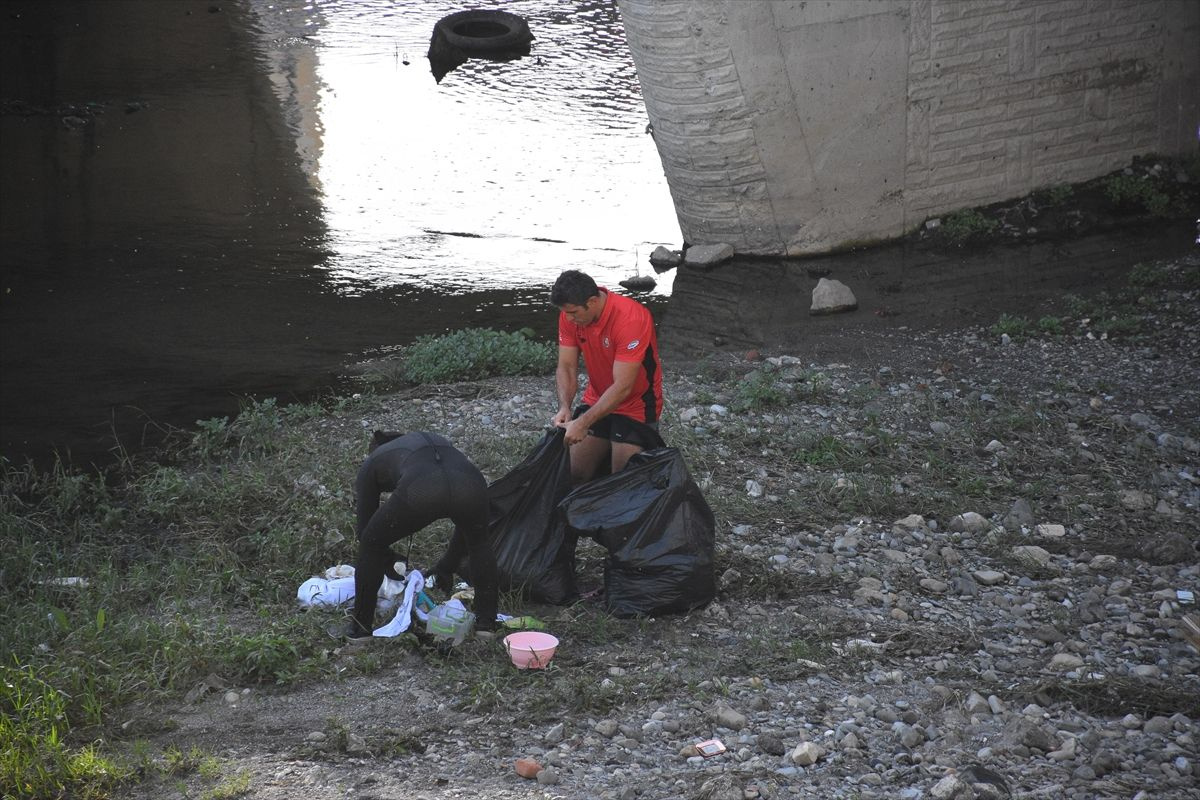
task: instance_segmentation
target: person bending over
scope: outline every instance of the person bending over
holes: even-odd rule
[[[476,591],[476,629],[488,631],[496,628],[498,577],[496,561],[488,539],[489,505],[486,480],[480,471],[444,437],[428,432],[395,433],[374,431],[368,457],[358,470],[355,485],[358,549],[355,571],[355,603],[347,636],[355,640],[372,636],[378,592],[386,573],[394,576],[392,543],[413,534],[437,520],[447,518],[454,522],[454,531],[446,551],[432,571],[438,588],[448,593],[452,591],[455,568],[468,553],[471,577]],[[391,494],[381,503],[383,493]]]
[[[577,484],[594,478],[605,458],[610,458],[611,473],[619,472],[636,452],[663,445],[657,426],[662,409],[662,374],[654,322],[648,309],[641,303],[598,286],[590,276],[574,269],[562,272],[551,289],[550,300],[559,310],[556,386],[559,408],[551,423],[564,429],[564,442],[570,449],[571,481]],[[578,389],[578,365],[581,352],[588,379],[580,407],[572,409]]]

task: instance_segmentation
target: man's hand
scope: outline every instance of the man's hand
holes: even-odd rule
[[[560,409],[552,418],[551,423],[557,427],[565,427],[571,418],[571,412],[569,408]]]
[[[589,434],[589,425],[582,418],[578,418],[565,423],[559,427],[565,428],[564,439],[565,445],[569,447],[583,441]]]

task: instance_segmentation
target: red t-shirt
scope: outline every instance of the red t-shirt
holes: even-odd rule
[[[580,348],[589,380],[583,396],[583,403],[593,405],[613,383],[613,366],[616,361],[640,363],[641,367],[630,394],[614,412],[641,422],[651,423],[658,421],[662,408],[662,376],[654,322],[648,309],[633,299],[610,292],[604,287],[599,288],[608,295],[604,310],[599,318],[587,326],[578,326],[560,311],[559,326],[559,346]]]

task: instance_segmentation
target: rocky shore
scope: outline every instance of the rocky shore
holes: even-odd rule
[[[983,799],[1200,798],[1200,643],[1183,626],[1200,585],[1200,257],[1165,263],[1128,298],[1131,324],[1118,330],[1101,318],[1064,314],[1057,325],[924,331],[901,328],[864,330],[870,359],[812,364],[803,352],[739,353],[668,365],[665,440],[682,450],[717,517],[719,599],[691,615],[643,620],[612,620],[594,600],[559,609],[506,600],[508,613],[536,615],[563,641],[550,670],[518,673],[495,641],[471,640],[447,655],[399,642],[374,642],[362,652],[330,643],[328,658],[338,664],[372,659],[376,671],[288,690],[218,685],[176,708],[152,710],[164,722],[156,746],[202,747],[245,780],[243,796],[258,798],[600,798],[607,800],[802,798]],[[373,428],[441,429],[481,463],[490,440],[533,441],[552,412],[551,380],[504,379],[384,397],[365,414],[311,422],[314,438],[351,443]],[[138,787],[136,797],[193,798],[194,785],[159,778]],[[598,584],[603,553],[581,545],[580,582]],[[706,759],[694,745],[714,737],[726,752]]]

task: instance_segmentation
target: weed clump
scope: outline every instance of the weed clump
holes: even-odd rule
[[[489,329],[466,329],[439,336],[422,336],[406,349],[402,372],[405,379],[414,384],[439,383],[481,379],[491,377],[547,374],[553,370],[556,357],[556,349],[553,343],[534,341],[522,332],[506,332]]]

